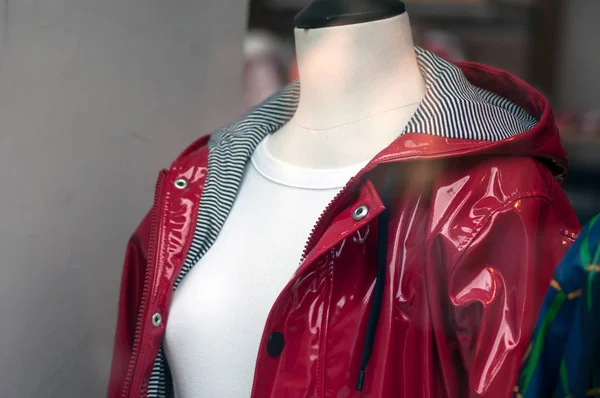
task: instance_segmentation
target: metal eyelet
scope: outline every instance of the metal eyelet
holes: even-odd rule
[[[188,181],[184,178],[180,178],[174,181],[174,186],[178,189],[185,189],[188,185]]]
[[[153,314],[152,319],[152,323],[154,327],[160,327],[162,323],[162,318],[161,314],[157,312],[158,313]]]
[[[363,205],[358,207],[353,211],[352,217],[354,221],[360,221],[362,220],[368,215],[369,211],[368,207],[366,205]]]

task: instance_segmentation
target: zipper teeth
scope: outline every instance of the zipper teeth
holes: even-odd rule
[[[126,398],[130,390],[136,363],[139,354],[141,334],[143,327],[144,318],[149,291],[150,281],[153,267],[149,267],[145,273],[144,284],[138,317],[135,330],[132,351],[129,362],[128,370],[123,388],[122,397]],[[162,189],[163,182],[167,173],[165,170],[162,170],[159,175],[155,190],[154,203],[152,211],[152,217],[150,233],[147,264],[151,264],[153,260],[155,250],[159,208],[158,203]]]
[[[334,196],[325,209],[321,214],[317,220],[311,231],[308,239],[303,250],[301,258],[301,264],[305,260],[309,252],[315,244],[316,236],[316,232],[321,229],[321,226],[324,222],[326,217],[325,216],[333,210],[334,204],[337,201],[348,191],[347,186]]]
[[[301,263],[303,263],[312,247],[316,244],[317,232],[322,229],[323,225],[327,219],[331,218],[331,215],[335,209],[341,197],[345,196],[357,183],[363,175],[375,168],[377,164],[369,164],[355,176],[351,178],[343,189],[333,198],[319,217],[312,229],[303,251],[301,258]]]
[[[149,382],[149,381],[143,383],[140,393],[140,397],[146,397],[148,392]]]

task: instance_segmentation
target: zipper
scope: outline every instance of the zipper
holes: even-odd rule
[[[156,250],[156,242],[159,228],[162,192],[165,178],[168,173],[166,170],[162,170],[159,174],[156,185],[152,213],[151,227],[150,231],[148,252],[147,267],[142,294],[134,336],[132,352],[129,362],[128,369],[123,388],[122,397],[126,398],[132,387],[132,381],[139,356],[140,348],[140,341],[146,316],[146,307],[150,291],[149,287],[152,281],[154,268],[152,265]]]
[[[140,397],[146,397],[148,393],[149,379],[148,381],[144,381],[141,388],[140,393]]]
[[[341,199],[344,197],[355,187],[365,174],[374,169],[378,164],[373,162],[368,164],[354,177],[352,177],[340,192],[338,192],[318,218],[313,228],[305,245],[301,258],[300,264],[302,265],[309,253],[317,242],[317,238],[321,236],[321,230],[324,230],[329,224],[333,216],[342,202]]]

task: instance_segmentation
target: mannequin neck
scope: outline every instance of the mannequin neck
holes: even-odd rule
[[[406,13],[395,17],[366,23],[307,30],[296,30],[297,55],[300,79],[300,97],[297,110],[291,120],[269,139],[267,148],[275,158],[295,166],[322,169],[343,167],[368,161],[394,141],[401,133],[414,114],[425,94],[425,82],[421,74],[416,57],[408,17]]]
[[[307,30],[295,29],[296,47],[301,89],[299,105],[292,121],[308,129],[324,130],[404,106],[420,102],[424,95],[425,87],[416,59],[408,15],[405,13],[394,17],[366,23]]]

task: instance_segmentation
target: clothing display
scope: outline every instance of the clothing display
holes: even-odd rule
[[[500,69],[473,63],[451,63],[416,47],[419,66],[427,84],[425,97],[407,126],[398,130],[398,138],[355,174],[324,211],[307,239],[299,267],[292,263],[300,240],[327,200],[314,198],[314,207],[298,231],[273,228],[258,215],[267,210],[259,205],[254,215],[244,200],[261,200],[257,194],[246,196],[254,183],[263,184],[266,191],[282,189],[252,171],[252,157],[267,135],[275,133],[293,116],[299,100],[299,82],[294,82],[234,123],[196,141],[159,175],[154,205],[129,242],[123,271],[117,328],[108,397],[173,397],[173,382],[186,386],[178,377],[233,362],[232,369],[246,369],[249,356],[256,355],[252,380],[231,374],[232,387],[252,398],[283,397],[463,398],[468,397],[505,398],[513,393],[521,363],[534,329],[541,304],[555,268],[581,228],[560,186],[566,174],[566,159],[548,101],[525,82]],[[256,297],[241,290],[240,278],[246,278],[251,290],[265,287],[248,311],[260,309],[261,333],[242,313],[220,314],[210,303],[241,308],[243,300]],[[191,344],[181,331],[188,327],[198,332],[197,346],[190,353],[176,354],[178,344]],[[237,317],[251,329],[247,351],[233,354],[246,329],[230,330]],[[259,239],[273,239],[292,248],[286,254]],[[218,348],[231,340],[233,344],[213,363]],[[196,358],[171,365],[172,356]],[[195,306],[199,309],[189,323],[181,324]],[[237,219],[239,210],[248,215],[247,226]],[[220,272],[213,287],[206,276]],[[223,264],[215,262],[222,254]]]
[[[339,169],[307,169],[290,166],[272,157],[267,148],[265,139],[259,144],[246,168],[238,193],[229,215],[215,243],[190,271],[173,296],[165,338],[165,352],[174,382],[176,398],[201,397],[242,398],[250,396],[254,374],[254,367],[265,323],[269,312],[277,297],[299,266],[304,246],[313,226],[327,205],[349,180],[365,164]],[[272,207],[267,197],[277,198],[280,206]]]

